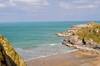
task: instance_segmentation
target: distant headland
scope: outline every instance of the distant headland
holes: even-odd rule
[[[71,47],[79,49],[83,51],[89,51],[93,52],[97,54],[100,54],[100,24],[98,24],[96,22],[92,22],[85,24],[75,25],[67,30],[68,31],[57,33],[58,36],[63,37],[64,37],[64,39],[62,43],[63,44],[69,47]]]

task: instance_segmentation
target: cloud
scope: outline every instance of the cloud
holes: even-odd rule
[[[6,5],[2,3],[0,3],[0,8],[2,8],[6,7]]]
[[[87,0],[72,0],[72,3],[89,3],[91,1]]]
[[[100,5],[100,1],[96,1],[93,3]]]
[[[83,5],[75,7],[77,8],[96,8],[98,6],[91,4],[87,5]]]
[[[36,6],[41,7],[48,6],[49,4],[47,0],[4,0],[6,1],[1,2],[3,1],[0,1],[0,7],[12,7],[16,6],[17,7],[18,5],[19,8],[24,7],[38,7]]]
[[[66,9],[89,9],[87,8],[91,9],[100,7],[99,3],[98,5],[98,0],[92,1],[93,0],[89,1],[91,0],[73,0],[69,2],[64,1],[60,1],[59,4],[60,7]],[[99,2],[100,4],[100,1]]]
[[[10,0],[10,2],[18,4],[16,3],[23,3],[27,5],[36,5],[34,6],[39,5],[48,5],[48,4],[47,0]]]
[[[66,9],[70,9],[70,7],[73,7],[71,5],[64,2],[60,2],[59,5],[61,7]]]

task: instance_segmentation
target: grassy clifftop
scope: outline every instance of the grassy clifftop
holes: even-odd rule
[[[84,27],[82,27],[76,31],[76,35],[78,35],[80,39],[91,40],[89,41],[94,41],[99,44],[100,44],[100,24],[97,24],[93,22],[94,23],[89,23],[88,26]]]
[[[92,54],[97,54],[95,55],[100,54],[100,24],[99,24],[92,22],[87,24],[74,25],[73,27],[69,28],[69,30],[63,32],[57,33],[57,35],[64,38],[62,43],[63,45],[77,49],[88,52],[89,51],[90,53],[91,51],[90,56],[92,52]]]

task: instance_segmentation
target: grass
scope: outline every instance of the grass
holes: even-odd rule
[[[99,44],[100,44],[100,24],[92,23],[90,24],[88,24],[90,25],[86,27],[82,27],[79,29],[78,30],[76,33],[79,37],[81,39],[90,40],[94,41]]]

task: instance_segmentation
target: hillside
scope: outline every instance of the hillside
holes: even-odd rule
[[[91,22],[86,24],[75,25],[70,28],[66,31],[58,33],[56,34],[59,36],[64,38],[62,44],[67,46],[70,47],[78,49],[82,51],[90,51],[95,54],[100,54],[100,24],[99,24],[95,22]]]
[[[26,66],[25,62],[24,61],[21,57],[14,49],[10,43],[5,37],[1,36],[0,37],[0,66]]]

